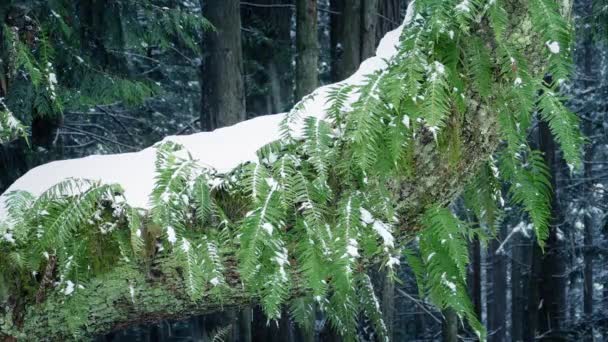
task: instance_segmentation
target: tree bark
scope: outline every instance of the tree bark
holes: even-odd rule
[[[443,310],[442,336],[443,337],[442,342],[458,342],[458,317],[454,311],[450,309]]]
[[[245,97],[243,75],[243,59],[242,55],[240,5],[239,0],[201,0],[201,5],[203,9],[203,14],[215,27],[217,31],[209,31],[204,34],[203,41],[205,56],[202,65],[201,80],[202,90],[201,125],[202,130],[207,131],[237,123],[246,119]]]
[[[332,79],[336,82],[341,81],[345,79],[358,69],[361,62],[361,30],[362,26],[361,11],[362,0],[332,0],[332,9],[341,14],[333,15],[332,20],[339,16],[334,24],[332,22],[332,50],[334,48],[332,66]]]
[[[344,79],[357,70],[362,61],[374,55],[379,41],[387,32],[399,26],[401,17],[401,0],[331,0],[332,11],[336,13],[331,16],[332,64],[332,80],[336,82]]]
[[[244,66],[248,75],[245,86],[246,90],[251,86],[267,88],[267,92],[261,95],[259,94],[247,95],[246,103],[248,118],[263,114],[284,112],[292,106],[294,94],[294,68],[292,64],[293,52],[293,44],[291,36],[292,20],[295,12],[292,7],[282,6],[292,4],[292,0],[255,0],[250,2],[259,6],[241,5],[241,15],[244,27],[254,26],[257,30],[261,30],[266,39],[254,39],[253,46],[249,46],[244,38],[244,59],[252,61]],[[248,64],[258,63],[251,70],[247,69]],[[249,32],[245,31],[242,35],[247,36]],[[259,71],[260,66],[264,69]]]
[[[379,0],[362,0],[362,18],[361,41],[361,62],[371,56],[375,55],[375,52],[377,44],[377,32],[379,13]]]
[[[500,243],[505,239],[506,228],[504,224],[501,224],[499,229],[497,239],[492,240],[488,254],[491,265],[491,271],[489,272],[491,280],[491,286],[487,289],[486,296],[486,301],[488,317],[488,330],[491,334],[487,337],[489,341],[498,342],[502,342],[506,341],[506,324],[507,320],[506,313],[506,261],[504,256],[499,250]]]
[[[531,248],[525,244],[524,237],[519,233],[512,238],[511,257],[511,340],[515,342],[522,341],[524,337],[523,332],[523,323],[526,318],[525,313],[526,295],[528,286],[526,280],[527,262],[529,258],[526,257],[526,252]]]
[[[561,330],[563,326],[565,316],[566,268],[564,253],[566,252],[564,245],[564,232],[559,231],[559,226],[562,221],[562,217],[558,199],[554,191],[551,203],[550,235],[546,242],[545,253],[541,258],[541,272],[539,276],[539,297],[540,301],[539,316],[539,332],[544,336],[558,340],[563,338]],[[539,122],[539,148],[544,154],[545,162],[550,167],[551,181],[551,189],[557,189],[556,180],[558,166],[556,158],[556,143],[546,122]]]
[[[393,339],[394,328],[395,312],[395,282],[390,280],[385,276],[383,280],[382,294],[381,301],[381,309],[383,316],[384,321],[387,328],[387,334],[391,342]],[[385,271],[380,273],[383,275],[386,275]]]
[[[470,244],[470,248],[471,261],[469,266],[467,284],[469,284],[469,295],[473,304],[475,312],[477,317],[481,317],[482,310],[481,293],[481,248],[479,239],[475,238]]]
[[[402,10],[408,1],[396,0],[379,0],[377,18],[376,32],[377,42],[388,32],[397,28],[401,24],[402,20]]]
[[[318,86],[318,66],[319,50],[317,38],[317,0],[296,0],[296,15],[297,19],[296,40],[297,51],[296,60],[296,90],[295,97],[298,100],[311,93]]]

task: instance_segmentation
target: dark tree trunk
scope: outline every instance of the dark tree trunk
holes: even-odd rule
[[[469,295],[473,304],[474,309],[477,316],[481,319],[482,310],[481,291],[481,248],[479,239],[475,238],[470,244],[469,247],[471,259],[468,271],[467,278],[467,282],[469,291]]]
[[[447,309],[443,311],[443,317],[442,332],[443,342],[458,342],[458,317],[455,312],[451,309]]]
[[[506,260],[499,248],[501,243],[504,239],[506,234],[506,226],[501,223],[498,233],[497,239],[492,241],[488,253],[489,260],[491,263],[491,271],[488,273],[491,280],[491,285],[487,290],[486,297],[486,301],[488,317],[488,330],[491,334],[487,337],[489,341],[500,342],[506,341],[506,324],[507,320],[506,313],[506,291],[507,269]]]
[[[247,28],[254,27],[262,33],[268,39],[253,39],[257,45],[250,48],[245,44],[244,49],[244,59],[250,61],[245,64],[246,71],[249,75],[246,81],[245,87],[256,86],[267,88],[267,92],[263,95],[255,94],[247,96],[246,103],[248,118],[263,114],[284,112],[292,105],[294,93],[294,68],[292,64],[293,54],[293,45],[291,34],[293,16],[295,12],[293,8],[284,5],[291,5],[293,0],[254,0],[248,2],[255,5],[241,5],[242,26]],[[259,64],[253,66],[253,70],[248,70],[248,64]],[[262,72],[258,71],[260,67],[264,68]],[[246,30],[243,35],[249,35]]]
[[[203,14],[215,27],[217,31],[209,31],[204,34],[203,43],[205,55],[202,65],[202,78],[201,83],[202,87],[201,128],[205,131],[234,124],[246,119],[245,100],[243,74],[243,62],[241,40],[241,27],[240,8],[238,0],[200,0],[203,8]]]
[[[340,17],[332,23],[332,47],[335,51],[332,54],[333,58],[332,69],[332,79],[337,82],[345,79],[358,69],[361,62],[361,31],[362,25],[361,10],[362,0],[332,0],[332,9],[339,13],[331,18]]]
[[[378,9],[380,1],[378,0],[362,0],[362,18],[361,41],[361,55],[360,60],[362,61],[372,56],[374,56],[377,44],[377,32],[379,14]]]
[[[401,0],[331,0],[331,10],[337,14],[332,14],[331,21],[332,72],[332,80],[336,82],[345,79],[357,70],[362,61],[374,55],[379,41],[386,33],[400,25],[401,11]]]
[[[395,282],[390,280],[385,276],[383,282],[381,304],[381,310],[383,314],[384,321],[386,325],[389,338],[391,342],[393,339],[394,328],[395,312]],[[384,271],[380,274],[386,275]]]
[[[541,267],[539,275],[539,301],[540,306],[538,314],[539,326],[539,333],[549,339],[554,340],[563,339],[562,332],[565,310],[566,274],[565,253],[563,232],[559,231],[559,225],[562,221],[560,208],[557,197],[554,192],[551,203],[551,211],[550,234],[546,242],[545,251],[541,258]],[[550,169],[552,189],[556,189],[557,164],[556,159],[556,147],[554,139],[546,122],[539,122],[539,148],[544,154],[545,161]]]
[[[511,274],[511,340],[515,342],[524,341],[524,322],[526,319],[525,310],[527,289],[529,289],[529,284],[527,278],[530,247],[522,234],[518,233],[512,238]]]
[[[401,23],[403,4],[408,1],[396,0],[379,0],[378,9],[376,32],[377,42],[388,32],[397,28]]]
[[[530,268],[527,280],[527,297],[525,309],[525,315],[523,324],[524,334],[523,340],[527,342],[535,341],[538,329],[539,329],[538,317],[539,313],[540,279],[542,252],[536,241],[533,241],[529,251],[528,262]]]
[[[318,66],[319,50],[317,38],[317,0],[296,0],[296,7],[297,26],[296,33],[296,47],[297,51],[296,58],[296,90],[295,97],[298,100],[307,95],[317,88],[318,82]]]
[[[239,318],[237,323],[238,325],[240,340],[242,342],[248,342],[252,341],[252,317],[253,313],[251,308],[244,308],[239,314]]]

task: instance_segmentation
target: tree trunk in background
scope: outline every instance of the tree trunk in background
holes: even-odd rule
[[[244,308],[239,314],[239,318],[237,323],[238,325],[240,340],[242,342],[247,342],[252,341],[252,308]]]
[[[203,50],[204,56],[201,68],[201,84],[202,88],[200,122],[202,131],[210,131],[218,128],[235,124],[246,119],[245,92],[243,74],[243,60],[241,36],[241,27],[240,4],[239,0],[200,0],[203,15],[215,26],[216,30],[205,32],[203,38]],[[246,309],[242,312],[228,312],[232,326],[231,335],[242,341],[251,341],[250,319],[246,313],[250,310]],[[216,327],[203,326],[203,330],[207,331]]]
[[[370,57],[375,55],[376,46],[378,42],[376,33],[379,20],[379,0],[362,0],[362,18],[361,41],[361,55],[360,60],[362,61]]]
[[[442,337],[442,342],[458,342],[458,317],[455,312],[451,309],[447,309],[443,311]]]
[[[593,190],[593,162],[595,144],[592,142],[585,146],[584,161],[584,187],[586,203],[585,202],[584,225],[583,252],[584,257],[583,282],[583,307],[584,319],[591,323],[593,312],[593,291],[594,287],[593,266],[593,253],[591,249],[593,245],[593,219],[591,209],[594,197]],[[594,45],[592,28],[588,27],[584,27],[581,33],[584,36],[580,50],[580,64],[582,64],[582,89],[589,89],[595,85],[595,78],[596,70],[593,63]],[[590,109],[585,113],[580,113],[586,115],[588,120],[583,120],[583,135],[588,136],[593,135],[592,108],[595,106],[585,106]],[[585,17],[591,17],[593,14],[593,0],[581,1],[582,5],[581,15]],[[585,341],[593,341],[593,329],[590,328],[584,332],[584,337]]]
[[[357,70],[361,62],[361,33],[362,25],[361,10],[362,0],[332,0],[332,10],[340,13],[331,18],[334,19],[339,16],[335,23],[332,22],[332,47],[335,51],[332,54],[333,58],[332,65],[332,80],[336,82],[344,80]]]
[[[563,254],[567,252],[564,247],[564,232],[559,231],[559,225],[562,221],[559,203],[555,192],[557,169],[555,141],[546,122],[539,122],[539,148],[544,154],[545,161],[550,170],[551,180],[551,187],[554,191],[551,202],[551,210],[550,233],[545,246],[545,253],[540,257],[541,261],[539,277],[539,308],[538,312],[539,326],[539,333],[549,339],[556,340],[563,338],[561,330],[563,328],[565,309],[566,269],[565,258]]]
[[[205,32],[203,42],[205,57],[202,64],[202,75],[201,80],[202,90],[201,127],[203,131],[208,131],[237,123],[246,119],[245,100],[243,74],[243,61],[241,39],[241,27],[240,8],[238,0],[201,0],[201,5],[203,9],[203,15],[215,26],[216,30]]]
[[[523,341],[524,337],[523,330],[524,326],[526,297],[528,285],[525,274],[527,272],[528,262],[527,253],[530,248],[525,243],[525,239],[522,234],[518,233],[512,237],[511,256],[511,340],[515,342]]]
[[[293,47],[291,33],[293,16],[295,12],[293,8],[284,5],[291,5],[293,0],[252,0],[250,5],[241,4],[242,27],[252,28],[256,33],[243,32],[244,37],[251,34],[257,45],[253,50],[247,48],[247,40],[243,37],[244,51],[244,60],[250,63],[260,63],[251,70],[247,70],[248,64],[245,64],[245,72],[249,74],[245,87],[256,86],[267,88],[267,93],[262,96],[256,94],[252,95],[248,93],[246,106],[248,114],[248,118],[270,113],[279,113],[287,110],[292,106],[294,94],[294,68],[292,63],[293,55]],[[263,34],[266,39],[255,39],[258,34]],[[260,66],[264,71],[259,71]]]
[[[488,276],[488,280],[491,279],[491,285],[488,289],[486,295],[486,305],[487,305],[489,341],[502,342],[506,342],[506,324],[507,320],[506,313],[506,291],[507,269],[506,260],[503,254],[499,249],[501,242],[505,239],[506,228],[505,224],[500,224],[497,238],[492,241],[488,253],[488,257],[491,264],[491,269]]]
[[[540,279],[541,266],[542,252],[535,239],[532,242],[527,260],[530,267],[526,285],[523,287],[528,289],[525,310],[525,315],[523,318],[523,327],[524,331],[523,336],[523,340],[527,342],[531,342],[536,340],[537,331],[539,328],[538,323],[539,317]]]
[[[395,310],[395,282],[391,280],[384,276],[382,291],[381,306],[381,310],[383,314],[384,321],[386,325],[389,338],[390,341],[393,341],[394,332]],[[380,274],[384,275],[387,273],[383,272]]]
[[[408,1],[398,0],[379,0],[378,7],[377,21],[376,30],[376,37],[377,42],[388,32],[397,28],[402,22],[402,11],[403,5]]]
[[[468,277],[467,282],[469,289],[469,295],[473,304],[476,315],[481,319],[482,308],[481,295],[481,248],[479,239],[475,238],[470,244],[470,249],[471,261],[469,267]]]
[[[317,88],[318,82],[318,66],[319,50],[317,38],[317,0],[296,0],[296,16],[297,20],[296,39],[296,47],[297,51],[296,58],[296,90],[295,95],[296,101],[309,94]]]
[[[332,81],[337,82],[348,77],[357,70],[362,61],[374,55],[377,46],[381,38],[389,31],[399,26],[401,19],[401,0],[331,0],[331,10],[338,14],[332,14],[331,21],[332,75]]]

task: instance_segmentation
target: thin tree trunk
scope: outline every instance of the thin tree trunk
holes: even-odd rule
[[[389,338],[389,340],[393,341],[394,326],[395,312],[395,308],[394,304],[395,300],[395,283],[386,277],[384,277],[383,283],[382,293],[382,297],[381,310],[383,314],[384,321],[386,325]],[[385,275],[385,272],[381,272],[382,275]]]
[[[486,301],[488,316],[488,330],[490,333],[488,337],[488,341],[501,342],[506,341],[506,324],[507,320],[506,313],[506,262],[505,258],[498,249],[506,234],[505,225],[501,223],[497,238],[492,241],[488,254],[491,264],[491,270],[489,278],[491,278],[491,285],[486,294]]]
[[[297,53],[296,60],[296,99],[300,99],[315,90],[318,84],[318,66],[319,50],[317,38],[317,0],[296,0],[296,15],[297,19],[296,40]]]
[[[451,309],[447,309],[443,311],[443,317],[442,332],[443,342],[458,342],[458,318],[455,312]]]
[[[239,330],[240,342],[248,342],[252,341],[252,308],[244,308],[240,313],[238,323]]]
[[[559,231],[559,225],[562,221],[559,203],[554,190],[551,205],[550,233],[545,245],[545,253],[541,258],[541,272],[539,276],[539,318],[539,331],[542,335],[554,340],[562,338],[561,333],[565,314],[566,268],[564,254],[564,232]],[[556,180],[557,170],[555,141],[546,122],[539,122],[539,146],[544,155],[545,161],[550,169],[552,189],[556,190]]]
[[[215,27],[217,31],[209,31],[204,34],[203,44],[206,55],[202,64],[202,89],[201,128],[205,131],[234,124],[246,119],[245,100],[243,76],[243,62],[241,40],[241,29],[240,8],[238,0],[200,0],[203,8],[203,14]]]
[[[482,308],[481,295],[481,248],[479,239],[475,238],[470,244],[470,250],[471,260],[469,268],[467,283],[469,284],[469,295],[472,301],[476,315],[481,319]]]
[[[526,266],[525,250],[530,248],[528,246],[524,246],[524,237],[520,234],[518,234],[512,238],[512,245],[511,249],[512,253],[511,262],[511,340],[515,342],[523,341],[523,321],[525,318],[524,312],[525,308],[525,293],[524,288],[528,287],[523,285],[528,283],[524,282],[525,277],[524,274]]]

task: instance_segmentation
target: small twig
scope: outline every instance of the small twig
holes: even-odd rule
[[[438,323],[442,324],[442,321],[435,316],[432,312],[425,307],[423,303],[410,295],[404,291],[398,288],[396,290],[402,295],[411,300],[417,305],[420,307]]]
[[[118,141],[102,136],[83,130],[77,128],[72,126],[64,125],[63,127],[76,132],[84,134],[96,139],[101,140],[115,144],[118,146],[122,146],[128,148],[132,150],[137,150],[137,148],[135,147]]]
[[[95,107],[97,108],[112,118],[115,122],[119,124],[123,130],[130,138],[133,143],[137,142],[136,141],[135,139],[123,122],[121,121],[111,113],[110,112],[110,111],[98,105],[98,106]]]
[[[197,131],[195,127],[193,125],[198,122],[200,121],[200,117],[198,118],[197,118],[188,123],[186,123],[187,126],[183,128],[174,135],[180,135],[185,133],[189,128],[193,130],[195,132]]]

